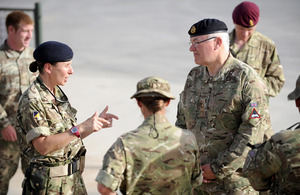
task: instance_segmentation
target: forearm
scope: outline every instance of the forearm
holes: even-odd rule
[[[236,135],[232,144],[227,150],[223,152],[222,156],[213,160],[211,164],[211,168],[216,176],[217,177],[221,179],[230,175],[237,170],[243,167],[245,159],[247,154],[250,149],[251,148],[247,146],[248,140],[241,135],[239,134],[237,135]]]
[[[67,131],[53,135],[45,136],[41,136],[33,140],[32,142],[35,148],[40,154],[45,155],[47,154],[63,148],[67,146],[70,142],[78,138],[73,134],[72,134],[70,130],[67,130]]]
[[[182,104],[181,100],[178,104],[177,113],[177,119],[175,123],[175,127],[176,126],[180,128],[185,129],[187,128],[186,125],[184,113],[182,108]]]
[[[105,186],[99,183],[98,184],[98,190],[100,194],[105,195],[116,195],[116,192],[113,191],[109,188],[108,188]]]
[[[268,90],[268,92],[269,96],[273,97],[277,96],[280,92],[285,82],[285,79],[283,75],[283,71],[282,70],[282,74],[277,76],[273,75],[268,76],[264,78],[264,80],[266,83]]]
[[[4,129],[6,127],[10,125],[11,125],[11,123],[9,119],[8,120],[8,116],[6,112],[2,106],[1,104],[0,107],[0,131]]]
[[[282,88],[285,82],[283,67],[280,61],[279,57],[277,53],[276,46],[271,54],[270,59],[269,57],[270,62],[266,71],[264,79],[266,83],[269,92],[269,96],[275,97],[274,96],[278,95]]]

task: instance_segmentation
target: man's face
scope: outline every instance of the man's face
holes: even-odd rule
[[[11,33],[8,35],[12,36],[12,37],[14,41],[16,46],[22,50],[29,46],[30,42],[32,38],[34,28],[33,24],[24,24],[22,21],[19,25],[19,27],[17,30],[13,28],[15,27],[10,26],[12,30],[11,29]]]
[[[235,33],[237,39],[245,42],[248,41],[248,40],[252,35],[256,28],[256,26],[254,26],[250,28],[246,28],[242,26],[235,24],[235,31],[236,35]]]
[[[212,52],[214,49],[214,41],[216,37],[210,37],[207,35],[200,35],[202,36],[198,36],[192,37],[190,39],[190,51],[193,52],[194,56],[195,63],[199,65],[208,66],[209,63],[211,58],[212,58]]]

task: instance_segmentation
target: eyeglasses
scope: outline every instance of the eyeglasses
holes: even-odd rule
[[[192,44],[195,48],[198,47],[199,44],[207,41],[213,39],[218,38],[216,37],[211,37],[209,38],[201,41],[193,42],[189,42],[190,47]]]

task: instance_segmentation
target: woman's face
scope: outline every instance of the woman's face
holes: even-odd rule
[[[50,73],[51,81],[52,81],[54,85],[59,85],[64,86],[67,81],[68,81],[68,77],[74,73],[73,70],[72,65],[71,67],[72,59],[71,61],[63,62],[57,62],[56,65],[52,65],[51,68],[51,75]]]

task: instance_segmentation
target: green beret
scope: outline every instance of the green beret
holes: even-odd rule
[[[49,41],[41,44],[36,48],[33,54],[34,59],[39,62],[49,63],[60,62],[64,62],[72,60],[73,56],[73,52],[71,48],[67,45],[66,44],[54,41]]]
[[[170,92],[170,88],[169,83],[165,80],[159,77],[155,77],[151,76],[153,77],[148,77],[142,80],[137,83],[137,89],[136,93],[130,98],[147,97],[165,97],[171,99],[175,99],[175,98]]]
[[[219,20],[215,19],[204,19],[198,22],[193,25],[192,26],[188,32],[191,38],[192,37],[196,36],[203,35],[211,34],[221,32],[227,32],[228,29],[225,23]]]

